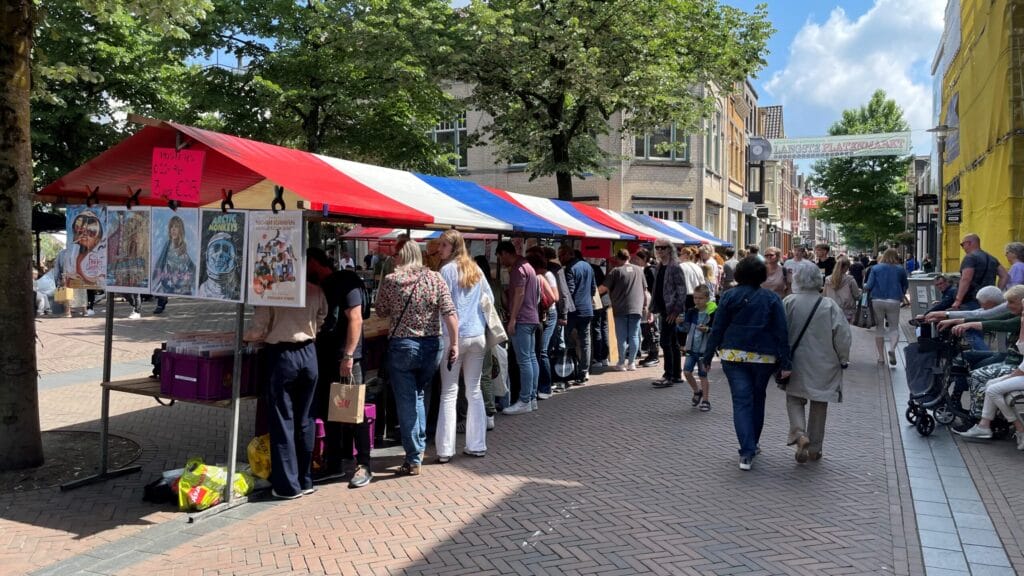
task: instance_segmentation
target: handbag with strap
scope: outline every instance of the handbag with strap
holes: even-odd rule
[[[795,358],[795,354],[813,318],[824,297],[819,296],[814,305],[795,342],[791,347],[790,354],[791,358]],[[781,373],[781,368],[775,373],[775,378],[777,385],[780,389],[785,390],[790,378],[789,376],[783,377]]]
[[[412,298],[415,293],[416,289],[422,280],[423,276],[422,274],[421,277],[417,280],[404,304],[402,311],[399,316],[392,329],[389,333],[389,338],[393,336],[393,331],[399,327],[411,302]]]
[[[484,315],[486,326],[485,335],[487,348],[491,349],[504,343],[508,340],[507,334],[502,324],[501,319],[491,299],[487,294],[482,294],[480,302],[480,307]]]

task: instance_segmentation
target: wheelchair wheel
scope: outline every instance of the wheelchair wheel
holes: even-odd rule
[[[929,436],[934,431],[935,425],[935,419],[931,416],[927,414],[923,414],[919,419],[915,425],[918,432],[923,436]]]
[[[913,425],[917,423],[919,416],[916,407],[911,405],[906,409],[905,413],[905,417],[908,422]]]
[[[934,419],[940,424],[947,426],[953,422],[955,418],[955,414],[946,405],[936,406],[933,412]]]

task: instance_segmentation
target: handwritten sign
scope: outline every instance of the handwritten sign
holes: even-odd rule
[[[199,201],[200,189],[205,155],[205,151],[185,150],[177,151],[173,148],[153,148],[151,189],[153,197],[195,203]]]

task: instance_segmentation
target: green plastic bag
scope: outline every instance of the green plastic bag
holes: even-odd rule
[[[223,497],[223,492],[227,479],[227,471],[225,467],[206,465],[200,458],[192,458],[187,462],[184,472],[178,482],[179,509],[183,511],[199,511],[207,509],[221,502]],[[244,471],[235,473],[232,485],[232,493],[235,498],[250,494],[255,484],[255,478],[249,473]]]

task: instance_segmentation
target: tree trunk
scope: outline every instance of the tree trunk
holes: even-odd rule
[[[551,137],[552,153],[552,158],[555,166],[564,166],[568,165],[569,157],[569,141],[567,136],[561,133],[558,133]],[[573,190],[572,175],[569,171],[560,170],[555,172],[559,200],[573,201]]]
[[[558,191],[558,197],[560,200],[571,201],[573,200],[573,188],[572,177],[569,172],[560,171],[556,173],[556,180]]]
[[[35,344],[34,300],[31,277],[32,256],[31,241],[32,169],[31,159],[29,94],[30,84],[30,55],[32,32],[32,0],[7,0],[0,9],[0,84],[2,88],[0,104],[0,247],[0,277],[5,278],[5,289],[0,291],[0,346],[0,471],[39,466],[43,461],[39,416]]]

